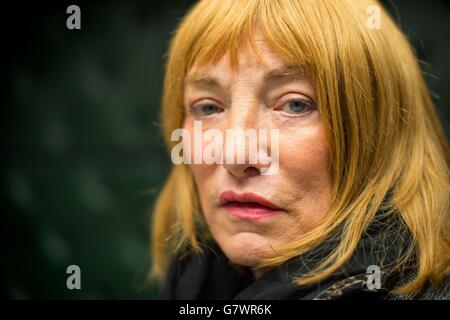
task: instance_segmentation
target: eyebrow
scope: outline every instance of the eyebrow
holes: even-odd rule
[[[219,88],[221,87],[220,82],[217,78],[200,74],[192,74],[194,75],[187,76],[185,80],[185,84],[189,84],[211,88]]]
[[[283,78],[286,77],[305,78],[305,74],[304,70],[300,67],[295,65],[287,65],[287,66],[276,69],[271,70],[265,73],[264,77],[263,78],[264,82],[269,82],[274,80],[278,80]]]
[[[283,67],[275,69],[270,70],[265,73],[262,80],[266,83],[268,82],[282,79],[286,77],[305,78],[305,73],[301,67],[294,65],[288,65]],[[217,89],[222,87],[218,78],[212,76],[194,73],[193,75],[188,75],[185,80],[185,84],[189,84],[215,89]]]

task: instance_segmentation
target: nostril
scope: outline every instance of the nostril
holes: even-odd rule
[[[250,177],[253,176],[260,175],[260,170],[258,168],[254,167],[247,167],[244,171],[245,175]]]

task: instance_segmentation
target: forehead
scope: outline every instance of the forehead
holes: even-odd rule
[[[222,86],[227,83],[229,84],[240,79],[246,79],[251,81],[266,82],[277,80],[288,77],[291,78],[305,78],[306,74],[301,66],[288,63],[272,50],[265,40],[261,38],[254,38],[253,48],[251,45],[247,46],[239,53],[236,66],[232,64],[229,55],[225,54],[217,63],[206,63],[200,66],[198,65],[190,69],[185,79],[185,84],[188,86],[192,85],[197,86],[213,88]]]
[[[255,36],[253,43],[254,47],[248,44],[240,48],[236,67],[232,65],[229,53],[225,53],[217,63],[207,63],[200,65],[194,63],[193,67],[187,72],[187,78],[195,77],[195,75],[218,74],[227,73],[231,74],[264,72],[273,69],[281,69],[288,65],[267,43],[261,36]]]

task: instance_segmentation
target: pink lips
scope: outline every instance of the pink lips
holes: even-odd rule
[[[220,206],[225,208],[232,215],[242,219],[252,220],[256,220],[260,219],[277,214],[282,210],[268,200],[255,194],[251,193],[237,194],[231,191],[228,191],[221,194],[219,201]]]

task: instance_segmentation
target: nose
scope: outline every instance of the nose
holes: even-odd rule
[[[224,148],[223,152],[224,156],[223,167],[236,178],[242,179],[260,175],[267,165],[268,160],[268,146],[267,142],[268,134],[268,129],[264,127],[258,116],[258,108],[249,107],[239,112],[231,112],[229,124],[229,128],[226,130]]]
[[[253,165],[241,164],[228,164],[226,163],[223,165],[227,171],[237,178],[242,179],[260,175],[261,173],[261,169]]]

